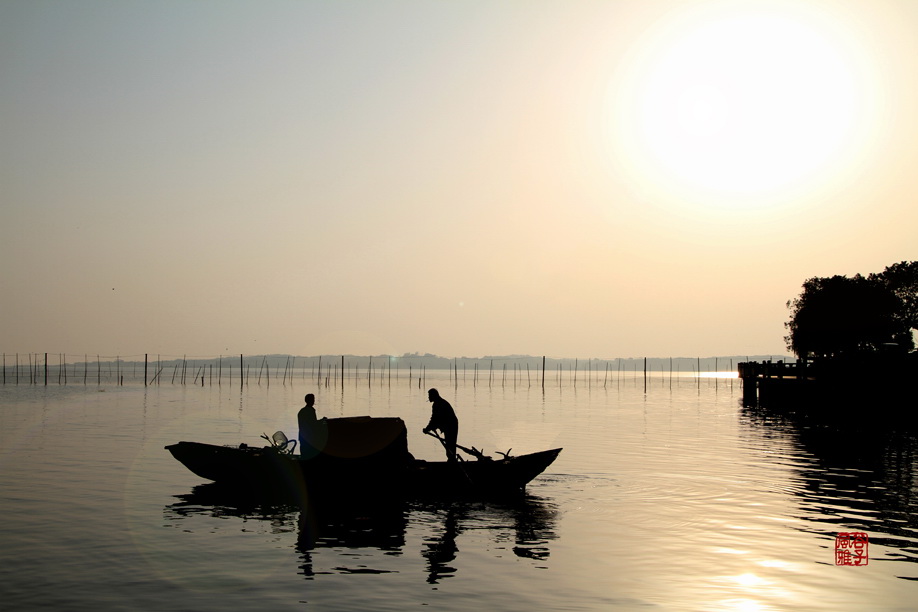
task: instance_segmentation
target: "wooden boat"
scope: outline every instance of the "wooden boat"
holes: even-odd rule
[[[521,493],[527,484],[544,471],[560,453],[560,448],[519,456],[490,459],[475,449],[459,448],[474,456],[475,460],[433,462],[414,459],[407,450],[407,430],[401,418],[347,417],[326,420],[314,434],[307,448],[295,455],[284,441],[264,447],[254,447],[246,445],[226,446],[184,441],[164,447],[179,461],[198,476],[218,483],[285,491],[302,495],[329,494],[340,495],[361,494],[481,494],[511,495]]]

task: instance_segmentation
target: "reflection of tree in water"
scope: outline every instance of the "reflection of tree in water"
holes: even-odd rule
[[[768,438],[780,438],[791,442],[813,457],[813,465],[797,469],[802,487],[793,490],[801,499],[801,507],[810,513],[804,520],[830,525],[832,531],[882,532],[886,537],[870,536],[870,544],[890,547],[900,552],[895,559],[918,563],[918,548],[914,543],[914,535],[918,527],[918,438],[915,431],[900,430],[874,425],[869,420],[869,409],[865,409],[864,419],[857,422],[827,422],[803,417],[796,414],[748,408],[743,413],[745,420],[765,433]],[[813,533],[824,533],[814,528]]]
[[[556,509],[540,498],[530,496],[503,502],[374,500],[370,503],[365,500],[319,505],[303,508],[287,499],[271,499],[221,487],[215,484],[196,486],[191,493],[178,496],[179,501],[166,507],[164,511],[170,519],[204,515],[219,518],[234,516],[247,520],[260,520],[271,524],[271,533],[297,532],[296,549],[300,556],[299,572],[309,579],[323,572],[315,571],[313,556],[318,549],[345,549],[351,553],[361,549],[379,550],[385,555],[398,556],[403,554],[408,526],[429,525],[434,533],[425,540],[421,554],[427,562],[427,582],[434,583],[459,571],[457,538],[467,531],[484,530],[499,543],[506,542],[516,556],[538,561],[547,559],[549,555],[548,541],[555,539]],[[391,570],[358,566],[339,565],[333,568],[334,573],[343,574],[387,573]],[[343,558],[353,555],[341,553]]]

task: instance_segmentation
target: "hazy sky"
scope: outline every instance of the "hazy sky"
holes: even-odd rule
[[[568,357],[669,356],[783,353],[787,302],[810,276],[878,272],[891,263],[918,257],[918,3],[910,0],[756,1],[557,0],[355,1],[1,1],[0,6],[0,316],[0,351],[119,355],[315,354],[428,352],[452,357],[518,353]]]

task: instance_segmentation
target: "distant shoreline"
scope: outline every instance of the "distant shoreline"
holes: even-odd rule
[[[163,367],[179,365],[238,367],[241,359],[243,367],[292,368],[314,367],[340,364],[343,358],[345,365],[362,369],[384,367],[403,367],[416,366],[439,370],[448,370],[457,367],[501,367],[510,363],[520,367],[541,368],[544,360],[546,369],[552,368],[603,369],[608,366],[629,370],[639,364],[642,368],[645,360],[648,370],[687,371],[693,368],[699,371],[716,371],[743,361],[797,361],[793,356],[777,354],[652,357],[638,356],[601,358],[555,357],[512,354],[476,357],[448,357],[431,354],[407,353],[399,356],[382,354],[376,355],[328,354],[307,356],[276,353],[268,354],[202,355],[163,355],[159,354],[107,355],[44,353],[4,353],[2,366],[8,368],[44,367],[46,362],[49,368],[54,368],[117,363],[123,366],[156,363]]]

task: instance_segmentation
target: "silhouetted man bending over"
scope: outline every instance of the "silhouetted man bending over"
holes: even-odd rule
[[[428,399],[432,404],[432,414],[429,422],[423,431],[426,435],[430,430],[437,430],[442,431],[448,460],[451,462],[456,461],[456,448],[458,433],[458,421],[452,406],[444,399],[440,397],[439,393],[435,388],[431,388],[428,392]]]

